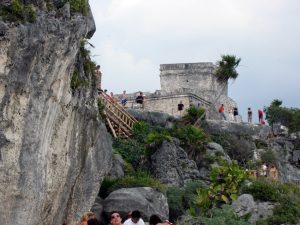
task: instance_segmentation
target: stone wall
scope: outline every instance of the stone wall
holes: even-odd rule
[[[144,108],[143,110],[147,111],[162,112],[167,113],[174,116],[180,116],[184,115],[185,110],[186,110],[192,105],[199,107],[208,108],[209,104],[210,103],[201,98],[195,95],[190,93],[182,94],[177,94],[173,93],[175,94],[163,95],[153,95],[145,96]],[[135,97],[130,97],[126,107],[135,109],[137,108],[141,108],[140,104],[135,103]],[[178,105],[181,100],[184,105],[184,110],[180,113],[178,110]]]
[[[183,88],[187,89],[191,89],[198,93],[198,95],[202,97],[206,96],[208,101],[212,101],[222,90],[222,95],[227,95],[228,89],[227,82],[225,85],[217,81],[217,80],[213,73],[217,67],[212,63],[182,63],[180,64],[164,64],[160,65],[160,77],[161,89],[162,91],[171,92]]]

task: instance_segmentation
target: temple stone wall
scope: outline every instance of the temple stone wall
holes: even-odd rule
[[[170,92],[180,89],[190,89],[198,92],[199,97],[200,96],[206,95],[207,100],[212,101],[222,90],[222,94],[227,96],[228,92],[228,88],[227,83],[225,85],[217,81],[217,80],[213,73],[217,67],[212,63],[184,63],[180,64],[164,64],[160,65],[160,75],[161,91]]]
[[[202,107],[207,109],[210,103],[206,101],[193,94],[189,93],[185,93],[187,94],[181,94],[161,95],[157,95],[153,94],[151,95],[145,96],[144,109],[142,110],[149,111],[163,112],[175,116],[180,116],[184,115],[185,110],[186,110],[192,105],[196,106],[197,107]],[[135,102],[134,98],[131,97],[126,105],[128,108],[139,109],[141,108],[141,105],[136,103]],[[184,105],[184,110],[180,113],[178,110],[178,105],[181,100]]]

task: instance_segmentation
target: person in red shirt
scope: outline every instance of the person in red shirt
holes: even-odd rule
[[[263,112],[260,108],[258,111],[259,123],[262,124],[263,124]]]
[[[225,114],[224,111],[224,106],[222,103],[219,109],[220,118],[222,121],[222,119],[226,120]]]

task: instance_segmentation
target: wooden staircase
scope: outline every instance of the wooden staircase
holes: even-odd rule
[[[106,119],[106,124],[110,131],[114,137],[127,137],[131,136],[133,127],[133,125],[138,121],[126,111],[122,105],[112,99],[110,96],[103,92],[99,96],[100,99],[105,106],[104,111]]]

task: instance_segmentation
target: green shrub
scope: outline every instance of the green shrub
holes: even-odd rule
[[[117,179],[113,178],[105,177],[102,182],[101,185],[99,192],[99,196],[104,199],[108,196],[111,191],[113,186],[117,183]]]
[[[277,165],[277,160],[276,156],[275,156],[273,151],[269,149],[268,149],[262,153],[261,156],[261,161],[269,164],[276,165]]]
[[[28,21],[28,22],[33,23],[35,22],[37,18],[35,9],[33,5],[31,4],[25,7],[25,9],[26,17]]]
[[[184,206],[183,202],[184,192],[183,188],[175,187],[175,186],[173,187],[169,187],[167,191],[167,197],[169,208],[169,217],[173,219],[171,220],[175,220],[179,217],[183,215],[186,209]]]
[[[262,178],[253,179],[252,184],[247,186],[243,186],[241,192],[242,190],[242,193],[252,194],[255,199],[256,200],[267,201],[279,202],[283,204],[296,203],[300,203],[300,188],[297,184],[284,183],[266,178],[260,177]]]
[[[125,161],[129,163],[136,169],[138,169],[140,165],[140,164],[144,159],[146,156],[146,150],[143,144],[140,143],[133,139],[125,139],[117,138],[113,140],[113,148],[122,156]]]
[[[101,99],[99,98],[97,101],[97,105],[99,114],[103,120],[105,117],[105,113],[104,109],[105,111],[105,106]]]
[[[148,134],[146,142],[149,144],[151,143],[155,143],[157,145],[161,145],[164,140],[168,141],[169,143],[172,139],[172,138],[168,132],[164,132],[160,133],[156,132],[152,132]]]
[[[75,12],[79,12],[83,14],[83,15],[87,15],[88,9],[88,4],[87,0],[67,0],[65,1],[70,3],[70,5],[71,11]]]
[[[84,67],[84,71],[86,75],[91,74],[92,74],[94,78],[95,75],[96,63],[89,59],[85,59],[83,66]]]
[[[12,0],[12,4],[11,6],[12,10],[12,14],[16,16],[18,18],[22,20],[23,18],[24,20],[23,13],[23,9],[24,7],[22,3],[18,0]]]
[[[200,128],[190,125],[186,125],[188,126],[180,126],[174,127],[171,133],[172,136],[178,138],[181,142],[182,146],[187,148],[193,151],[200,152],[204,151],[206,145],[210,140],[206,133]]]
[[[81,40],[80,43],[79,49],[80,53],[83,58],[87,58],[89,57],[91,53],[90,50],[89,51],[86,47],[86,42],[85,40]]]
[[[298,223],[300,220],[300,204],[283,204],[276,206],[273,211],[273,215],[266,219],[264,219],[257,221],[256,225],[273,225],[292,224],[298,224]]]
[[[199,189],[206,189],[207,187],[208,186],[204,184],[203,181],[197,180],[193,180],[195,181],[191,181],[185,185],[184,190],[184,194],[183,201],[185,209],[187,209],[195,206],[195,199],[197,195]]]
[[[214,204],[218,205],[219,204],[230,203],[234,200],[236,200],[238,195],[239,189],[244,181],[247,177],[247,175],[246,171],[245,171],[239,167],[237,163],[227,164],[227,163],[223,165],[225,166],[217,167],[213,168],[211,172],[210,178],[212,182],[212,184],[209,189],[208,193],[211,200],[212,199],[214,203]]]
[[[20,0],[12,0],[11,5],[9,6],[5,6],[1,5],[0,8],[0,15],[5,21],[14,22],[23,22],[27,21],[31,23],[34,23],[36,20],[36,12],[34,7],[32,4],[25,6],[24,6]]]
[[[278,188],[278,183],[274,181],[268,179],[262,178],[256,178],[258,179],[254,179],[252,184],[248,186],[243,186],[241,190],[241,192],[245,194],[252,194],[255,200],[268,201],[276,202],[280,201],[281,196]]]
[[[210,215],[206,216],[194,216],[188,215],[182,218],[182,221],[177,225],[250,225],[250,223],[245,221],[243,218],[239,218],[233,211],[231,207],[229,205],[225,205],[221,208],[215,208],[210,211]]]
[[[122,188],[142,187],[150,187],[160,192],[165,193],[166,191],[166,187],[158,180],[154,178],[152,178],[150,174],[146,172],[140,171],[139,171],[132,175],[127,175],[122,178],[118,179],[117,180],[112,186],[110,190],[111,191],[113,191]]]
[[[146,143],[148,134],[150,133],[150,127],[148,123],[141,121],[136,123],[135,123],[133,127],[133,138],[139,142],[142,143]]]
[[[183,120],[184,120],[190,123],[194,124],[197,120],[199,118],[205,113],[205,109],[203,108],[199,108],[195,106],[191,106],[191,107],[187,109],[187,114],[183,116]],[[204,120],[204,117],[203,118]]]
[[[80,87],[87,87],[89,85],[89,81],[84,79],[80,78],[79,74],[77,70],[74,70],[73,74],[72,75],[70,85],[72,90],[74,91]]]

